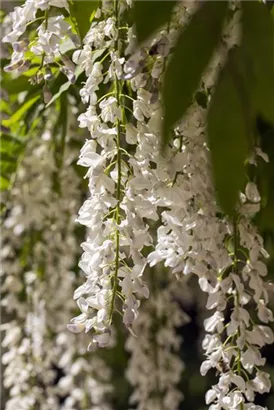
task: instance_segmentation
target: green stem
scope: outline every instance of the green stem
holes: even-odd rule
[[[44,15],[45,21],[45,31],[47,31],[48,27],[49,10],[48,8],[45,12],[45,17]],[[39,67],[36,73],[37,75],[39,71],[43,68],[45,56],[45,52],[43,52],[41,62]]]
[[[114,308],[114,304],[118,286],[118,275],[119,265],[120,257],[119,259],[120,243],[120,232],[118,226],[120,222],[120,213],[121,191],[121,185],[122,171],[121,167],[122,163],[121,152],[121,120],[117,117],[116,124],[117,136],[116,140],[117,160],[117,170],[118,174],[116,195],[117,203],[115,217],[115,221],[117,225],[116,229],[115,240],[115,244],[116,248],[115,252],[115,269],[113,279],[113,283],[111,303],[110,310],[110,322],[111,324]],[[120,84],[117,76],[115,72],[115,94],[117,102],[118,107],[122,106],[121,105],[120,96]],[[119,27],[119,17],[118,0],[114,0],[114,4],[116,21],[117,27]],[[117,36],[115,43],[115,50],[118,50],[119,37]]]

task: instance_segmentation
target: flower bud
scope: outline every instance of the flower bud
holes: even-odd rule
[[[43,90],[43,95],[45,104],[46,104],[51,100],[52,96],[52,94],[50,90],[47,85],[44,85]]]
[[[247,186],[246,184],[245,194],[249,201],[256,203],[260,202],[261,198],[256,185],[254,182],[248,182]]]
[[[43,75],[40,71],[40,73],[38,73],[36,77],[37,81],[37,84],[40,84],[44,79]]]
[[[76,78],[73,72],[72,72],[66,67],[64,66],[60,68],[60,71],[63,72],[71,83],[74,84],[76,80]]]
[[[26,71],[30,68],[31,62],[30,60],[25,60],[23,64],[18,68],[18,72],[21,73],[25,72]]]
[[[51,67],[46,67],[45,71],[44,80],[47,81],[51,80],[52,78],[52,72],[50,68]]]
[[[72,72],[74,73],[75,71],[75,64],[71,61],[69,57],[65,55],[61,55],[63,56],[61,58],[66,67]]]
[[[5,67],[4,66],[4,71],[6,72],[10,72],[18,69],[24,62],[23,60],[21,60],[14,62],[15,63],[9,65]]]
[[[27,47],[29,43],[28,39],[27,39],[13,43],[13,48],[15,52],[19,52],[23,51]]]

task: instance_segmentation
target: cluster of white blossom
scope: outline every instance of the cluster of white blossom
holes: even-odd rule
[[[205,121],[206,110],[196,103],[190,108],[187,117],[175,128],[175,140],[162,157],[159,147],[162,110],[159,92],[159,84],[172,41],[176,36],[178,27],[188,14],[181,6],[172,25],[156,34],[150,43],[125,60],[118,55],[114,57],[112,40],[115,48],[119,42],[119,27],[109,18],[94,25],[87,36],[85,52],[93,53],[86,45],[90,41],[97,48],[104,46],[111,49],[112,69],[107,71],[107,82],[111,79],[114,71],[114,82],[119,92],[98,102],[96,94],[99,83],[104,81],[101,62],[92,64],[85,54],[84,61],[86,71],[89,76],[86,85],[82,91],[82,98],[91,104],[88,111],[80,117],[80,126],[85,126],[90,129],[92,137],[96,138],[102,149],[99,155],[95,154],[96,146],[94,142],[88,141],[83,149],[80,163],[91,168],[87,175],[92,181],[91,172],[98,179],[98,168],[103,165],[101,172],[111,163],[117,164],[113,157],[107,162],[106,143],[102,144],[102,121],[125,125],[125,142],[135,148],[128,161],[130,168],[124,170],[124,179],[119,177],[119,169],[113,176],[110,171],[109,187],[100,181],[100,188],[105,185],[104,191],[117,192],[110,183],[111,179],[123,184],[124,196],[117,198],[119,210],[123,209],[126,219],[120,225],[119,233],[125,236],[122,226],[129,225],[141,240],[140,245],[135,233],[130,238],[140,250],[144,245],[150,245],[151,241],[144,223],[144,218],[157,222],[160,214],[157,210],[161,207],[161,225],[159,229],[155,251],[149,254],[147,260],[151,267],[164,259],[166,266],[172,268],[173,273],[194,274],[198,275],[201,289],[210,293],[207,309],[218,308],[217,313],[213,315],[214,327],[208,326],[212,319],[205,321],[206,332],[214,331],[216,326],[223,330],[220,311],[227,307],[226,300],[215,290],[211,292],[216,286],[224,292],[235,293],[235,289],[225,287],[228,280],[219,280],[221,272],[227,272],[234,263],[227,247],[227,238],[231,233],[231,225],[222,214],[215,200],[215,194],[211,176],[210,153],[206,142]],[[89,205],[85,204],[80,213],[81,223],[84,212],[84,222],[93,232],[97,227],[96,238],[100,237],[100,246],[111,230],[102,225],[106,213],[117,208],[108,198],[108,205],[102,210],[102,199],[100,198],[101,210],[100,219],[94,212],[95,203],[89,200]],[[238,390],[228,388],[234,381],[228,380],[225,392],[207,398],[208,403],[217,399],[216,409],[237,407],[244,399],[238,402]],[[125,123],[120,99],[124,89],[122,85],[123,78],[129,80],[132,91],[130,96],[132,113],[131,122]],[[215,361],[208,359],[202,364],[201,371],[205,375],[205,367],[218,367],[220,360],[227,362],[222,353],[223,342],[220,337],[217,357],[214,346],[209,349],[204,341],[207,356],[212,353]],[[85,305],[99,310],[96,317],[94,311],[92,324],[96,331],[100,331],[98,316],[102,317],[100,310],[107,311],[107,297],[103,297],[100,308],[89,303]],[[101,270],[93,280],[81,287],[81,292],[88,294],[93,285],[92,291],[98,296],[104,287],[96,289],[93,282],[100,283],[102,276]],[[74,331],[89,330],[92,318],[82,315]],[[134,50],[134,32],[129,28],[128,35],[128,50]],[[137,310],[131,307],[124,322],[131,325]],[[104,128],[110,134],[115,135],[120,149],[120,137],[117,127],[111,131],[104,123]],[[111,280],[107,280],[107,292],[113,295],[114,290]],[[136,266],[135,260],[135,267],[127,269],[123,282],[131,276]],[[95,261],[92,267],[98,266],[98,260],[104,260],[102,256],[95,258],[93,246],[92,254]],[[87,243],[83,259],[88,263],[91,259],[87,254]],[[116,241],[116,255],[118,247],[131,244]],[[92,198],[95,196],[94,183],[90,182]],[[213,72],[205,82],[210,82],[216,70],[213,63]],[[150,72],[145,69],[149,59],[152,68]],[[233,355],[233,349],[228,350],[231,363]],[[122,296],[126,293],[122,283]],[[95,109],[98,103],[101,114]],[[115,261],[113,254],[108,261]],[[110,150],[117,149],[117,142],[115,147],[111,146]],[[88,211],[88,207],[93,210],[92,215]],[[238,359],[232,363],[234,369]],[[222,385],[223,373],[219,379]],[[113,246],[113,242],[108,242],[108,246]],[[110,38],[108,42],[104,41],[105,37]],[[105,321],[103,331],[107,329]],[[234,42],[228,37],[227,42]],[[77,52],[77,57],[84,54]],[[218,58],[215,67],[219,64]]]
[[[203,280],[202,289],[209,294],[207,304],[208,309],[216,309],[215,313],[205,320],[205,329],[208,334],[204,337],[203,346],[207,357],[201,367],[201,372],[204,376],[211,367],[216,367],[220,375],[219,382],[208,391],[206,397],[207,404],[211,404],[210,409],[243,409],[262,410],[261,406],[254,404],[255,394],[269,392],[271,387],[269,375],[259,368],[265,364],[265,360],[262,356],[260,350],[264,345],[273,343],[274,339],[273,331],[267,324],[274,320],[272,312],[267,306],[268,302],[268,290],[264,278],[267,274],[267,268],[264,261],[268,255],[263,246],[263,240],[252,223],[252,218],[259,209],[260,196],[254,182],[247,182],[245,194],[241,194],[241,205],[232,227],[228,227],[228,250],[232,259],[230,265],[219,270],[213,280]]]
[[[49,82],[53,77],[53,73],[57,72],[54,66],[57,62],[59,70],[64,73],[70,82],[75,83],[75,66],[66,53],[69,49],[74,49],[78,46],[80,41],[79,36],[72,32],[71,24],[67,22],[65,16],[59,12],[56,15],[54,8],[60,9],[64,8],[69,13],[69,4],[67,0],[27,0],[22,6],[16,6],[12,12],[4,19],[4,25],[6,34],[3,38],[3,43],[11,43],[13,50],[11,60],[9,65],[5,67],[5,71],[10,72],[23,73],[28,70],[33,63],[37,66],[36,72],[30,79],[31,83],[43,83],[43,88],[44,102],[48,103],[52,96]],[[30,29],[41,23],[36,29],[36,36],[30,35]],[[39,14],[44,11],[43,17]],[[52,71],[51,63],[54,63]]]
[[[101,360],[94,357],[87,358],[85,349],[81,348],[85,341],[77,341],[74,335],[66,333],[66,324],[74,309],[74,303],[68,298],[77,282],[76,274],[70,270],[76,265],[79,251],[74,231],[76,214],[80,199],[79,190],[79,179],[71,166],[75,158],[75,152],[66,151],[64,159],[64,167],[59,174],[61,193],[56,193],[53,188],[56,168],[50,131],[46,131],[41,138],[31,140],[17,174],[15,183],[11,190],[2,232],[2,275],[3,282],[1,304],[3,308],[1,329],[4,333],[2,345],[3,383],[9,397],[5,405],[6,410],[26,410],[37,408],[44,410],[96,409],[99,404],[103,410],[110,410],[105,398],[111,390],[109,383],[110,373]]]
[[[129,159],[130,155],[124,148],[128,128],[126,110],[127,100],[132,97],[126,95],[123,65],[125,61],[122,50],[125,46],[120,38],[120,23],[121,13],[127,3],[121,2],[105,3],[103,9],[99,9],[96,15],[97,19],[104,12],[104,19],[93,22],[86,36],[84,48],[74,53],[73,61],[84,69],[87,76],[84,86],[80,92],[83,102],[89,103],[87,111],[79,116],[80,127],[87,127],[91,134],[91,139],[87,141],[82,149],[78,163],[88,168],[86,176],[89,180],[90,195],[80,210],[78,221],[89,228],[87,240],[82,245],[84,252],[79,265],[86,275],[87,281],[75,291],[75,297],[82,312],[80,316],[74,318],[68,328],[75,332],[92,330],[92,340],[89,349],[93,343],[103,346],[108,344],[110,336],[110,327],[114,310],[119,309],[118,298],[122,301],[123,321],[130,330],[136,316],[140,298],[148,296],[148,289],[141,279],[147,261],[141,253],[142,248],[151,244],[151,238],[148,232],[148,227],[136,213],[135,206],[128,204],[126,197],[128,182],[131,177],[132,169]],[[98,97],[99,90],[107,90],[103,96]]]
[[[12,12],[8,15],[11,25],[11,29],[8,34],[4,37],[2,41],[12,43],[15,52],[17,51],[16,48],[17,40],[26,32],[27,28],[30,23],[35,21],[36,15],[39,10],[46,11],[52,6],[58,7],[60,8],[65,7],[68,11],[68,5],[67,0],[26,0],[22,6],[16,6]],[[16,57],[13,55],[12,59]]]
[[[149,299],[142,304],[142,308],[134,325],[134,330],[138,338],[131,335],[127,341],[126,347],[131,353],[127,372],[127,376],[134,389],[132,396],[130,398],[130,404],[137,404],[137,410],[151,409],[160,410],[177,410],[183,395],[179,390],[177,386],[181,379],[181,374],[184,366],[179,354],[181,342],[181,337],[176,334],[176,329],[181,328],[188,320],[188,316],[183,312],[180,302],[182,287],[177,284],[171,277],[167,275],[165,269],[160,267],[149,270],[147,276],[151,289],[151,293]]]
[[[69,38],[78,43],[63,15],[50,16],[50,6],[69,9],[66,0],[26,0],[24,5],[15,9],[11,16],[12,30],[3,40],[13,44],[14,53],[7,71],[26,68],[25,51],[29,50],[41,59],[40,69],[47,87],[49,64],[61,58],[64,72],[72,83],[76,66],[87,76],[80,91],[81,101],[88,107],[79,117],[79,127],[88,129],[90,137],[82,147],[78,164],[87,168],[88,197],[80,209],[77,221],[87,228],[87,238],[82,244],[83,252],[79,265],[87,280],[73,292],[81,314],[71,319],[68,329],[75,333],[91,332],[90,350],[110,344],[113,316],[117,311],[123,315],[123,322],[130,331],[127,347],[131,354],[127,376],[134,388],[130,402],[140,409],[177,409],[182,396],[177,387],[184,364],[178,357],[180,342],[175,330],[186,321],[178,300],[180,288],[174,279],[186,275],[196,275],[201,290],[208,294],[206,308],[215,312],[203,322],[206,334],[202,343],[206,358],[200,368],[203,376],[212,368],[217,369],[218,381],[206,394],[206,403],[210,410],[263,410],[255,401],[255,394],[269,392],[270,376],[260,368],[266,363],[259,350],[266,344],[274,343],[274,336],[269,324],[274,317],[268,306],[268,289],[264,279],[267,273],[265,259],[268,255],[253,222],[254,215],[260,210],[260,195],[254,182],[249,181],[239,199],[232,222],[223,214],[216,201],[206,129],[207,108],[195,101],[173,131],[174,138],[163,153],[160,146],[163,115],[161,89],[164,73],[176,37],[196,6],[195,2],[176,6],[170,21],[141,46],[137,46],[134,28],[129,26],[125,16],[131,5],[131,0],[101,1],[81,48],[74,52],[72,61],[62,53],[62,44]],[[72,218],[77,202],[77,187],[72,170],[60,175],[66,182],[66,196],[54,197],[51,178],[55,169],[54,161],[48,157],[47,144],[45,139],[26,160],[14,191],[14,205],[5,223],[10,243],[4,247],[5,268],[8,273],[4,283],[5,296],[3,302],[8,312],[16,312],[16,320],[7,325],[3,347],[13,346],[3,357],[6,366],[5,385],[13,388],[7,408],[28,408],[40,400],[46,390],[47,398],[41,409],[86,407],[108,409],[103,397],[110,391],[108,371],[100,360],[87,362],[83,356],[74,360],[78,347],[74,345],[74,335],[65,336],[62,326],[74,308],[66,298],[75,282],[69,271],[76,256]],[[239,6],[233,3],[222,41],[200,86],[200,91],[209,94],[229,49],[239,40]],[[43,20],[32,43],[21,38],[30,23],[35,21],[37,10],[46,11]],[[173,273],[163,279],[156,276],[154,266],[161,262]],[[258,157],[268,160],[267,156],[256,146],[251,162],[255,167]],[[27,252],[32,247],[32,254],[25,254],[21,239],[28,232]],[[63,375],[56,382],[52,363],[62,369]],[[96,371],[98,366],[106,385],[97,382]],[[60,408],[54,400],[61,395],[67,398]],[[48,178],[36,171],[42,166],[46,166]],[[84,387],[73,388],[75,382],[80,383],[85,374]],[[11,260],[20,247],[20,261]],[[33,377],[42,381],[34,388],[31,381]],[[147,277],[151,293],[144,281]],[[22,404],[24,400],[31,400],[31,404]],[[66,348],[67,353],[59,357]]]

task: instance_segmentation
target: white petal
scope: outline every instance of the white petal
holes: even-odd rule
[[[85,324],[83,323],[74,324],[76,323],[72,324],[68,324],[67,327],[68,330],[74,333],[78,333],[82,332],[85,328]]]
[[[210,404],[213,400],[214,401],[217,396],[217,394],[215,390],[211,389],[207,391],[205,397],[206,404]]]
[[[205,360],[202,364],[200,368],[200,372],[202,376],[205,376],[210,368],[212,368],[212,365],[210,360]]]

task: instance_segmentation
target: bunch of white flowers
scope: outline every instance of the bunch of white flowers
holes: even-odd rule
[[[10,395],[5,405],[6,410],[38,408],[42,410],[70,410],[77,407],[95,409],[100,404],[104,410],[111,408],[106,404],[106,396],[112,390],[109,384],[110,374],[103,361],[96,358],[85,358],[85,349],[81,348],[85,341],[76,341],[74,335],[66,333],[66,324],[74,309],[74,303],[67,298],[72,293],[77,281],[76,274],[70,270],[75,266],[79,252],[74,230],[76,214],[80,199],[79,192],[79,179],[71,166],[76,154],[66,149],[64,160],[64,168],[59,172],[60,186],[60,193],[55,192],[53,188],[56,168],[52,147],[51,134],[47,130],[40,139],[34,138],[29,144],[10,194],[11,202],[8,202],[6,216],[3,222],[2,272],[3,278],[2,294],[3,322],[1,328],[4,333],[2,345],[3,383]],[[98,379],[98,367],[100,367],[100,375]]]
[[[72,30],[71,24],[67,22],[63,14],[52,13],[52,8],[66,9],[69,13],[69,5],[67,0],[28,0],[21,6],[17,6],[12,13],[5,18],[4,23],[5,32],[7,32],[2,41],[5,43],[12,43],[13,51],[10,64],[3,69],[7,72],[23,73],[29,69],[32,63],[37,64],[37,69],[30,79],[31,84],[43,83],[43,90],[44,102],[47,103],[51,100],[52,95],[49,82],[53,79],[53,71],[56,72],[54,66],[57,60],[60,71],[64,73],[70,82],[75,83],[75,66],[66,53],[69,49],[74,49],[79,45],[80,39]],[[34,27],[41,22],[37,28],[35,37],[31,36],[29,32],[29,26]],[[54,63],[52,71],[51,63]],[[40,16],[41,11],[45,14]],[[9,26],[11,30],[7,31]]]
[[[130,147],[129,168],[125,170],[125,179],[119,177],[119,169],[115,173],[117,184],[123,183],[124,197],[115,198],[127,219],[119,225],[131,227],[133,233],[130,238],[141,250],[143,244],[152,245],[144,220],[158,221],[161,208],[161,225],[158,229],[157,247],[146,258],[151,267],[162,260],[176,275],[193,273],[198,276],[201,289],[211,294],[206,305],[208,309],[218,308],[217,312],[205,322],[205,331],[221,334],[226,327],[223,323],[225,319],[221,312],[227,308],[227,298],[239,298],[237,286],[233,287],[234,279],[244,290],[241,280],[231,267],[235,265],[235,261],[228,249],[227,240],[233,230],[229,221],[221,214],[216,200],[211,175],[210,153],[206,140],[205,120],[206,110],[196,103],[190,108],[186,117],[176,128],[174,142],[167,149],[163,157],[159,147],[162,113],[161,100],[159,93],[159,86],[172,42],[176,36],[182,22],[188,18],[189,11],[180,6],[168,28],[161,31],[149,42],[130,57],[122,58],[114,47],[119,43],[119,26],[112,23],[110,17],[94,25],[87,36],[86,43],[92,39],[92,44],[102,47],[104,38],[113,36],[112,40],[105,41],[104,47],[111,49],[112,69],[107,71],[106,83],[113,78],[119,92],[97,101],[96,90],[100,82],[104,81],[102,64],[97,62],[91,64],[86,53],[82,57],[89,76],[81,95],[85,102],[91,102],[87,113],[80,116],[80,126],[87,126],[100,145],[103,139],[100,134],[103,122],[124,124],[125,141]],[[233,370],[239,361],[239,349],[232,349],[238,336],[237,325],[232,337],[227,341],[218,336],[218,344],[207,346],[208,334],[203,345],[209,358],[202,364],[201,371],[203,375],[211,367],[219,367],[220,363],[231,364]],[[235,388],[229,390],[232,382],[228,380],[225,388],[219,393],[219,386],[209,392],[218,391],[215,395],[208,393],[206,399],[208,403],[215,402],[219,409],[236,407],[245,401]],[[100,217],[93,213],[88,214],[87,202],[79,213],[82,221],[93,230],[98,229],[96,236],[102,243],[106,230],[102,223],[107,211],[116,207],[108,198],[109,205],[102,209],[102,201],[100,197]],[[92,167],[87,176],[96,173],[96,177],[101,166],[106,168],[111,161],[106,163],[105,144],[99,155],[95,154],[96,144],[89,140],[85,145],[80,163]],[[72,328],[76,331],[89,328],[91,322],[87,315],[89,306],[98,310],[97,318],[93,317],[92,325],[99,334],[98,316],[102,319],[101,309],[106,313],[107,297],[101,298],[102,305],[95,308],[87,298],[86,311],[79,317],[83,325]],[[123,79],[129,80],[132,92],[128,97],[131,102],[127,107],[132,113],[131,122],[123,122],[125,115],[120,105],[123,88]],[[224,58],[225,53],[222,49],[214,60],[209,73],[205,76],[204,84],[210,84]],[[131,326],[137,312],[132,304],[124,317],[124,322]],[[136,50],[134,32],[129,28],[127,51]],[[224,41],[230,48],[235,42],[237,35],[228,35],[225,30]],[[88,293],[89,289],[99,295],[102,290],[96,289],[93,282],[88,280],[88,289],[81,287],[81,291]],[[132,281],[132,275],[136,267],[136,261],[135,266],[125,271],[123,282]],[[260,309],[267,304],[267,294],[260,292]],[[115,135],[120,149],[119,131],[107,129],[108,135]],[[116,288],[110,280],[106,292],[113,295]],[[269,328],[263,327],[269,338],[263,342],[272,343],[272,334]],[[240,323],[245,323],[246,328],[250,330],[249,315],[245,322],[243,317]],[[93,275],[99,260],[104,260],[101,255],[92,266]],[[146,68],[148,58],[152,67],[150,73]],[[122,285],[122,298],[128,290]],[[223,273],[232,270],[231,274],[223,278]],[[113,246],[113,242],[104,243],[104,247]],[[236,7],[234,14],[236,21],[239,13]],[[89,207],[94,207],[95,203],[89,199]],[[138,230],[141,240],[140,246],[136,234]],[[121,234],[125,235],[123,230],[119,228],[119,239]],[[249,395],[246,400],[253,401],[253,396]],[[94,278],[98,285],[98,276],[102,277],[101,273]],[[85,253],[84,258],[87,264],[89,259]],[[86,46],[85,53],[92,52]],[[223,370],[219,382],[223,382]],[[269,390],[269,384],[261,392]],[[101,111],[97,114],[96,103]],[[121,243],[116,243],[116,252]],[[226,349],[229,344],[228,353],[223,353]],[[106,321],[103,326],[107,331]],[[100,187],[104,186],[100,180]],[[242,381],[248,382],[246,377]],[[227,292],[230,296],[224,297]],[[218,348],[218,354],[214,351]]]
[[[133,395],[130,398],[130,404],[137,404],[137,409],[177,410],[183,395],[179,390],[177,386],[181,379],[181,374],[184,369],[184,364],[179,356],[179,352],[181,345],[181,337],[176,334],[176,329],[182,327],[189,319],[187,315],[183,312],[180,302],[182,287],[172,280],[171,275],[167,275],[165,271],[161,266],[148,271],[148,282],[151,286],[151,294],[148,300],[144,302],[137,319],[134,327],[137,337],[131,335],[127,341],[126,347],[131,353],[131,357],[128,365],[127,376],[130,382],[134,387]]]
[[[91,139],[87,141],[82,149],[78,163],[88,168],[86,176],[89,181],[90,196],[80,210],[78,221],[88,227],[88,238],[82,245],[84,251],[79,265],[86,275],[87,281],[75,291],[75,297],[82,313],[67,326],[71,331],[78,332],[92,330],[92,340],[89,349],[95,344],[102,346],[108,345],[110,337],[110,328],[114,311],[120,308],[123,312],[123,321],[130,330],[137,315],[140,297],[148,297],[148,289],[141,279],[147,261],[141,253],[142,247],[151,245],[151,238],[148,232],[148,228],[126,199],[127,188],[132,172],[129,154],[124,147],[127,127],[127,117],[125,111],[128,107],[127,100],[132,98],[126,94],[123,66],[125,59],[121,50],[126,46],[120,37],[120,26],[121,12],[126,4],[117,1],[97,11],[97,17],[104,13],[104,20],[93,22],[86,36],[84,48],[74,53],[73,61],[86,71],[87,79],[80,93],[83,101],[89,104],[87,111],[79,116],[80,127],[87,127],[91,134]],[[108,92],[99,98],[97,96],[103,84],[107,84]]]

